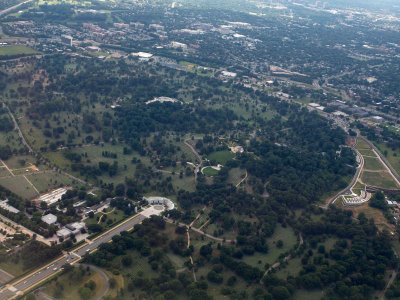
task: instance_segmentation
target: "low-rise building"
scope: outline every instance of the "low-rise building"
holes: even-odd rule
[[[57,221],[57,216],[56,216],[52,214],[48,214],[43,216],[42,216],[41,220],[46,223],[46,224],[51,225],[55,224]]]
[[[72,233],[71,231],[65,228],[63,228],[61,229],[56,232],[57,237],[61,238],[66,239],[70,237]]]
[[[166,206],[167,208],[167,210],[172,210],[175,208],[175,204],[169,199],[164,197],[143,197],[143,200],[147,201],[148,204],[161,204]]]

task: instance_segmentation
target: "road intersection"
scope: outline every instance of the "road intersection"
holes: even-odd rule
[[[151,206],[134,216],[133,216],[104,233],[95,239],[72,251],[65,254],[60,258],[59,258],[16,281],[1,287],[0,292],[0,300],[13,299],[24,294],[63,270],[63,266],[67,264],[74,264],[80,261],[85,254],[94,252],[101,244],[108,242],[116,235],[120,234],[121,232],[131,230],[133,227],[152,215],[159,215],[164,209],[161,205]]]

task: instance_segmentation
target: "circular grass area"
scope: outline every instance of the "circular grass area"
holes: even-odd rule
[[[217,175],[219,171],[211,167],[207,167],[202,170],[204,171],[202,171],[205,176],[211,176],[209,177]]]

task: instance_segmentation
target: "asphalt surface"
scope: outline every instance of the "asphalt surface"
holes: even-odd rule
[[[356,172],[350,184],[344,189],[338,193],[333,197],[331,199],[327,205],[323,208],[328,208],[330,204],[332,204],[338,197],[351,193],[351,190],[358,180],[364,165],[364,161],[362,155],[355,149],[355,145],[353,148],[353,149],[357,154],[357,156],[359,156],[361,160],[360,164],[359,165],[356,170]]]
[[[130,229],[134,226],[143,221],[146,217],[140,214],[127,222],[122,224],[98,238],[78,249],[69,253],[50,265],[42,268],[29,276],[19,281],[15,284],[5,286],[0,289],[0,300],[7,299],[17,295],[19,291],[24,291],[32,288],[43,280],[60,271],[65,264],[76,262],[87,253],[91,252],[102,244],[111,240],[113,236],[120,234],[122,231],[126,231]]]

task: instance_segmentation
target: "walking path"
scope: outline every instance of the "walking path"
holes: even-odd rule
[[[240,186],[247,178],[248,177],[248,173],[246,169],[246,173],[245,176],[240,182],[236,184],[236,188]]]
[[[23,177],[25,178],[25,179],[32,187],[36,192],[39,196],[40,194],[40,193],[37,189],[28,178],[24,175]]]
[[[277,262],[274,264],[265,271],[263,276],[260,280],[260,284],[263,284],[262,280],[268,273],[281,265],[281,263],[279,262]],[[296,250],[297,251],[301,246],[304,242],[303,238],[300,232],[299,237],[300,240],[299,245]],[[291,259],[292,257],[292,255],[290,253],[288,256],[284,257],[282,261],[285,262]]]
[[[202,158],[199,154],[194,148],[194,147],[187,142],[188,140],[188,139],[184,141],[185,145],[187,145],[195,155],[198,159],[201,162],[197,165],[195,165],[194,176],[195,174],[195,180],[197,183],[197,175],[201,168],[203,163],[203,159]]]

